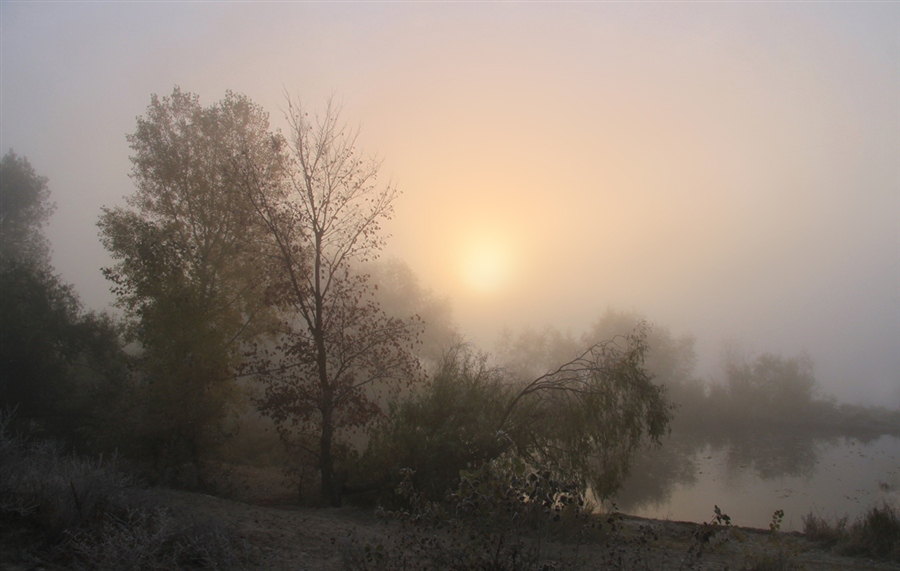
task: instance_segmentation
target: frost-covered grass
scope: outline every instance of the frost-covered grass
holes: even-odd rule
[[[101,570],[166,570],[187,568],[244,569],[251,563],[249,547],[226,530],[211,522],[186,521],[166,507],[152,504],[145,499],[137,482],[122,470],[116,458],[86,458],[65,452],[62,446],[53,441],[30,439],[11,429],[12,412],[0,412],[0,521],[5,529],[18,538],[18,545],[3,547],[73,568]]]

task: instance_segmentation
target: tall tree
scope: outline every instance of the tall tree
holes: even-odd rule
[[[3,405],[19,407],[19,415],[30,419],[51,416],[65,380],[68,340],[70,327],[77,317],[78,302],[71,288],[60,282],[52,272],[49,244],[43,231],[53,210],[47,178],[37,174],[27,159],[10,150],[0,161],[0,289],[0,400]]]
[[[278,423],[282,435],[316,458],[320,474],[322,496],[334,505],[340,504],[340,484],[335,474],[336,447],[347,430],[365,428],[381,413],[376,391],[393,389],[418,375],[420,366],[413,352],[417,337],[418,322],[387,317],[376,302],[365,274],[354,272],[354,264],[376,258],[384,244],[381,223],[390,218],[397,191],[392,185],[377,185],[378,161],[360,158],[356,145],[358,131],[352,131],[340,121],[338,108],[330,101],[323,115],[311,118],[300,105],[290,100],[286,114],[290,127],[286,177],[280,194],[271,191],[265,169],[253,160],[241,160],[245,192],[278,252],[278,263],[272,268],[278,293],[272,300],[283,316],[276,348],[258,345],[252,353],[255,369],[267,385],[260,407]]]
[[[99,418],[94,409],[100,394],[121,371],[123,363],[116,327],[108,317],[84,312],[73,289],[55,274],[50,261],[50,248],[43,230],[53,210],[47,178],[37,174],[27,159],[10,151],[0,161],[0,304],[0,406],[17,408],[17,418],[27,422],[37,422],[44,428],[64,436],[73,437],[76,427],[83,436],[86,426]]]
[[[254,224],[254,211],[239,188],[233,163],[239,155],[271,168],[280,164],[281,139],[269,132],[268,114],[245,96],[230,92],[216,104],[202,108],[199,97],[176,88],[170,97],[153,96],[145,117],[138,117],[136,131],[127,137],[132,150],[134,194],[126,198],[128,208],[104,208],[99,224],[103,244],[118,262],[104,271],[121,306],[131,320],[130,335],[143,349],[140,364],[146,430],[158,459],[165,465],[196,460],[232,401],[234,386],[233,380],[241,343],[250,339],[266,327],[265,282],[262,278],[265,242],[261,228]]]
[[[43,227],[47,224],[55,206],[50,200],[50,192],[47,178],[38,175],[25,157],[19,157],[11,149],[0,161],[0,257],[4,264],[14,259],[23,262],[35,263],[45,267],[49,267],[49,244],[43,232]]]

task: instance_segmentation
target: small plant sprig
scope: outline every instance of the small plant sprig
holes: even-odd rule
[[[732,525],[730,516],[722,512],[720,506],[714,505],[714,515],[709,522],[705,522],[697,526],[693,534],[693,540],[687,551],[679,569],[693,569],[697,560],[701,558],[707,548],[713,548],[728,541],[731,537],[742,541],[742,536],[738,534]]]
[[[775,534],[780,530],[781,526],[784,516],[784,510],[778,509],[773,513],[771,523],[770,521],[769,528],[771,533]]]
[[[779,509],[772,513],[767,541],[767,546],[761,551],[750,551],[745,554],[746,563],[744,568],[748,571],[799,571],[804,568],[795,560],[800,550],[797,543],[780,531],[785,514],[783,510]]]

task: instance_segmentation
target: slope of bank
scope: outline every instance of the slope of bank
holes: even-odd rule
[[[320,509],[291,506],[269,506],[246,503],[195,493],[156,488],[141,491],[136,501],[153,509],[166,509],[178,525],[215,529],[229,538],[238,557],[235,568],[301,570],[389,569],[390,547],[405,532],[397,521],[378,517],[374,511],[360,508]],[[744,569],[765,558],[796,566],[766,567],[784,569],[803,568],[809,571],[865,570],[880,571],[899,568],[894,563],[836,556],[822,549],[799,534],[779,534],[776,540],[769,531],[737,528],[729,529],[704,538],[703,528],[694,523],[639,519],[623,516],[619,521],[619,532],[604,543],[575,544],[560,536],[544,543],[541,548],[547,559],[579,569],[651,568],[656,569]],[[45,531],[29,526],[25,520],[6,517],[3,522],[0,558],[3,568],[13,571],[42,568],[49,570],[71,568],[73,555],[48,547]],[[387,558],[366,561],[366,545],[386,548]],[[164,569],[147,560],[145,569]],[[422,538],[440,532],[420,531]]]

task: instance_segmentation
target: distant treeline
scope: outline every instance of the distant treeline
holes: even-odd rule
[[[806,353],[793,356],[769,353],[751,355],[732,349],[725,352],[721,369],[712,379],[702,379],[697,375],[695,341],[691,335],[674,336],[666,326],[651,325],[647,327],[645,365],[655,382],[663,386],[675,407],[672,428],[681,431],[772,431],[804,429],[829,434],[861,435],[900,434],[900,410],[844,404],[824,393],[814,374],[814,363]],[[535,374],[562,360],[580,344],[624,334],[645,321],[645,317],[635,312],[608,310],[580,338],[551,328],[504,334],[497,348],[497,357],[507,369]]]

